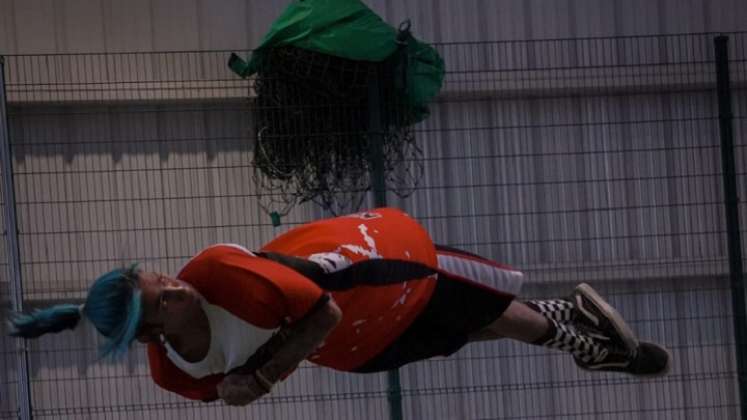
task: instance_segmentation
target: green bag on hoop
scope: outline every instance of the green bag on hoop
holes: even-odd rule
[[[283,13],[272,25],[260,44],[254,51],[248,63],[234,54],[229,61],[230,68],[243,78],[249,77],[262,67],[268,52],[274,47],[289,46],[356,61],[382,62],[393,57],[402,43],[406,52],[395,58],[394,65],[397,70],[403,70],[406,75],[404,85],[395,87],[406,99],[412,124],[428,117],[427,105],[438,93],[442,84],[444,72],[444,63],[435,49],[417,40],[407,30],[401,33],[389,25],[359,0],[298,0],[290,4]]]

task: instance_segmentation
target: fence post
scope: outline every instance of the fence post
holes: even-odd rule
[[[10,281],[12,307],[14,311],[23,311],[23,293],[22,289],[16,208],[12,163],[12,155],[9,136],[7,110],[5,79],[5,58],[0,55],[0,164],[2,172],[4,209],[5,235],[7,254],[8,270],[7,274]],[[17,344],[17,401],[20,420],[31,420],[31,404],[28,362],[28,358],[25,340],[14,340]]]
[[[732,298],[733,316],[733,322],[735,333],[735,344],[741,415],[741,419],[747,419],[747,377],[745,371],[747,360],[747,326],[745,308],[745,290],[743,278],[742,253],[739,222],[738,203],[733,136],[733,121],[730,84],[728,48],[728,36],[721,35],[715,38],[715,57],[716,67],[722,166],[722,176],[724,188],[724,192],[729,262],[729,275]]]
[[[375,207],[386,207],[386,175],[384,169],[383,132],[385,128],[382,119],[382,101],[378,73],[374,81],[369,83],[368,89],[369,121],[369,148],[371,168],[370,175]],[[403,420],[403,415],[401,389],[399,371],[395,369],[387,372],[387,398],[389,406],[390,420]]]

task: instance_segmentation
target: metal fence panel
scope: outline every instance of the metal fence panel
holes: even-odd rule
[[[712,35],[438,44],[448,67],[446,82],[429,119],[416,127],[425,174],[413,196],[402,200],[391,193],[387,202],[405,209],[425,225],[437,242],[460,247],[523,269],[529,278],[525,296],[564,296],[578,281],[589,281],[621,311],[641,337],[666,344],[675,356],[671,375],[654,380],[579,371],[568,356],[509,342],[474,343],[450,358],[437,358],[404,368],[401,377],[405,419],[579,418],[598,419],[737,418],[738,402],[723,209]],[[9,56],[10,118],[25,295],[28,305],[81,299],[89,282],[104,270],[139,260],[146,268],[173,273],[195,252],[213,242],[235,242],[254,249],[285,229],[326,214],[309,203],[296,208],[277,229],[257,205],[258,193],[252,181],[252,123],[246,98],[251,83],[232,76],[225,66],[227,51],[140,54]],[[157,389],[150,380],[142,349],[136,347],[124,364],[111,364],[96,360],[97,337],[89,327],[29,342],[34,417],[102,418],[384,418],[388,415],[386,375],[346,375],[305,364],[272,395],[242,410],[188,402]],[[731,34],[737,161],[745,163],[745,34]],[[747,196],[743,165],[738,164],[739,188]]]
[[[746,223],[744,216],[747,212],[747,201],[743,198],[747,196],[747,179],[745,169],[747,165],[747,97],[744,82],[747,78],[747,36],[743,34],[737,34],[729,37],[730,55],[730,70],[734,94],[732,96],[735,152],[739,201],[742,242],[744,246]],[[747,254],[747,250],[743,245],[743,261]]]
[[[0,419],[15,419],[18,415],[17,397],[18,373],[17,346],[15,342],[7,336],[7,325],[3,321],[0,325],[0,333],[2,337],[0,341],[0,369],[3,373],[0,382]],[[8,262],[6,246],[6,235],[5,218],[0,219],[0,230],[2,234],[0,248],[0,299],[0,312],[4,314],[12,308],[12,301],[11,288],[8,273]],[[4,211],[5,203],[3,199],[0,203],[0,211]],[[2,197],[3,187],[0,181],[0,197]],[[0,114],[0,124],[3,124],[3,116]]]
[[[430,361],[404,369],[403,384],[409,418],[737,418],[738,411],[723,207],[718,126],[711,36],[625,38],[443,46],[447,63],[458,61],[456,75],[446,81],[454,94],[439,101],[433,116],[422,127],[426,161],[425,183],[404,206],[426,224],[437,240],[525,268],[530,280],[525,294],[546,297],[563,295],[578,281],[592,282],[624,314],[642,338],[660,342],[672,349],[675,365],[669,377],[651,382],[613,375],[594,375],[579,371],[568,357],[517,344],[496,343],[474,345],[450,358]],[[735,100],[745,101],[744,72],[733,78]],[[733,58],[733,67],[744,69],[743,58]]]

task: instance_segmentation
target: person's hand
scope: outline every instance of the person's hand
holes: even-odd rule
[[[244,406],[249,404],[258,399],[269,392],[269,391],[258,382],[254,375],[247,375],[234,373],[226,376],[217,387],[218,395],[226,404],[234,406]]]

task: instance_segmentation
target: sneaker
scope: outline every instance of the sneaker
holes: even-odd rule
[[[629,369],[629,373],[639,376],[648,377],[655,377],[662,376],[669,373],[671,364],[671,354],[669,350],[664,347],[654,343],[646,342],[641,341],[636,356],[633,360]]]
[[[608,303],[588,284],[581,283],[574,290],[569,299],[574,303],[577,314],[571,324],[578,330],[608,345],[621,355],[633,354],[639,346],[638,340],[636,336],[617,311]]]
[[[597,358],[589,362],[585,362],[578,358],[574,357],[574,360],[580,368],[591,371],[603,371],[627,373],[639,377],[655,377],[662,376],[668,373],[670,369],[671,357],[669,350],[657,344],[646,342],[640,342],[638,348],[631,353],[621,350],[607,350],[607,353],[601,355]]]
[[[608,342],[602,345],[603,349],[597,356],[591,359],[573,355],[575,363],[582,369],[590,371],[604,371],[625,372],[630,369],[632,362],[637,356],[637,350],[630,351],[621,347],[612,345]]]

